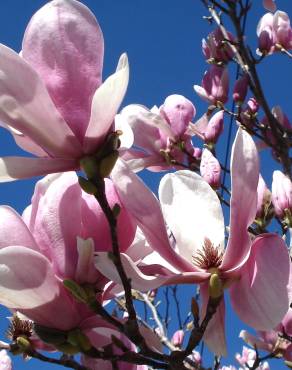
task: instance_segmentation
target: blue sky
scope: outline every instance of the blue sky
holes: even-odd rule
[[[168,95],[175,93],[184,95],[195,104],[198,118],[208,106],[198,98],[193,90],[193,84],[200,84],[204,72],[208,67],[201,52],[201,39],[212,30],[202,18],[206,13],[199,0],[138,0],[89,0],[83,2],[94,12],[104,33],[105,45],[104,78],[113,72],[120,54],[126,50],[130,64],[130,82],[127,94],[123,104],[138,103],[151,107],[155,104],[160,105]],[[18,51],[21,49],[22,37],[27,23],[34,12],[48,1],[38,0],[11,0],[0,3],[0,42]],[[292,81],[289,59],[282,55],[275,55],[265,59],[260,68],[260,73],[269,103],[273,105],[280,104],[291,120],[291,97],[290,88]],[[0,184],[0,203],[10,205],[20,212],[29,204],[35,180],[25,180],[7,184]],[[254,49],[256,46],[255,26],[264,11],[261,0],[255,0],[253,9],[247,21],[247,39]],[[228,332],[230,336],[230,355],[240,350],[241,342],[236,340],[240,327],[238,320],[230,313],[227,320]],[[0,155],[23,155],[6,131],[0,128]],[[270,184],[273,163],[267,151],[262,161],[262,170],[266,180]],[[161,175],[145,172],[142,177],[155,192]],[[17,360],[14,369],[37,369],[41,365],[32,361],[24,364]],[[277,0],[278,8],[292,14],[292,2],[285,0]],[[227,142],[223,137],[217,149],[224,151]],[[0,321],[0,328],[6,326],[5,311]],[[43,369],[52,369],[51,365],[41,364]],[[276,368],[280,369],[279,363]]]

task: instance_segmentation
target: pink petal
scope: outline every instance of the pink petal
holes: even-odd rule
[[[222,356],[226,356],[227,352],[226,351],[225,324],[225,303],[223,298],[218,307],[216,312],[213,317],[210,321],[208,325],[203,338],[209,349],[217,355]],[[200,292],[202,300],[202,306],[201,321],[204,317],[209,297],[208,290],[208,283],[200,284]]]
[[[127,54],[122,54],[119,60],[117,68],[115,73],[109,77],[107,79],[96,91],[93,97],[92,103],[90,120],[86,131],[84,143],[84,151],[87,153],[95,152],[105,137],[114,121],[115,116],[125,95],[128,84],[129,76],[129,68]]]
[[[59,294],[59,284],[54,274],[49,261],[41,254],[31,249],[21,246],[10,246],[0,249],[0,278],[1,282],[0,289],[0,300],[2,304],[10,308],[20,309],[32,309],[52,300]]]
[[[67,1],[54,0],[42,7],[32,18],[27,28],[24,36],[22,53],[23,57],[38,73],[43,80],[55,105],[80,142],[82,142],[90,117],[91,103],[94,93],[101,83],[102,76],[103,54],[104,45],[102,32],[94,16],[86,6],[75,0]]]
[[[43,83],[37,74],[17,53],[1,44],[0,49],[0,68],[1,76],[0,93],[1,99],[0,120],[16,129],[39,145],[46,151],[53,156],[62,157],[75,157],[81,155],[81,147],[70,129],[60,115],[53,103]]]
[[[204,245],[205,239],[208,238],[214,246],[220,249],[224,249],[224,221],[220,202],[214,190],[203,180],[201,176],[189,171],[184,170],[165,175],[162,179],[159,188],[159,195],[164,216],[167,224],[175,237],[178,252],[188,263],[192,263],[193,257]],[[197,271],[194,265],[192,270]]]
[[[213,103],[212,97],[209,97],[209,96],[205,89],[202,87],[198,85],[193,85],[194,89],[198,96],[210,104],[214,104]]]
[[[35,155],[35,156],[42,157],[47,157],[48,155],[43,149],[32,140],[28,137],[24,135],[20,132],[7,125],[3,126],[8,129],[11,133],[12,134],[17,145],[25,151],[26,151]]]
[[[125,107],[121,112],[121,121],[122,125],[128,125],[132,128],[134,136],[134,144],[135,146],[143,149],[148,152],[153,152],[157,153],[161,147],[160,135],[158,127],[151,121],[146,117],[147,113],[151,113],[147,108],[141,105],[132,104]],[[143,135],[140,133],[143,132]]]
[[[77,236],[82,236],[81,207],[82,198],[81,195],[81,189],[77,181],[77,177],[75,173],[69,172],[56,177],[49,177],[49,181],[54,179],[46,185],[42,179],[40,186],[36,188],[35,199],[33,198],[31,214],[33,219],[30,223],[30,229],[43,254],[47,256],[52,261],[54,269],[60,277],[74,278],[78,258],[77,245]]]
[[[34,250],[38,251],[38,247],[35,242],[34,238],[28,229],[21,217],[17,213],[15,210],[7,206],[0,206],[0,221],[1,219],[0,228],[0,248],[2,248],[13,245],[21,245]]]
[[[254,221],[256,215],[257,205],[257,189],[259,174],[259,163],[257,149],[250,135],[245,131],[239,128],[233,145],[231,157],[231,175],[232,191],[230,211],[230,235],[221,268],[226,270],[235,268],[244,262],[248,256],[250,249],[250,238],[246,228]]]
[[[121,253],[121,258],[123,266],[127,276],[131,281],[132,288],[144,292],[146,292],[150,290],[155,289],[165,284],[169,279],[168,277],[164,276],[156,276],[153,272],[152,276],[143,274],[139,268],[135,264],[126,254]],[[116,283],[121,284],[120,278],[116,268],[111,258],[109,257],[108,252],[97,252],[95,259],[95,267],[106,277],[110,280]]]
[[[78,168],[75,160],[65,159],[38,158],[16,157],[2,157],[0,160],[0,182],[13,181],[19,179],[24,179],[36,176],[42,176],[51,173],[66,171],[72,170]]]
[[[111,175],[114,182],[121,201],[135,220],[144,234],[146,239],[151,247],[157,251],[162,257],[171,262],[174,267],[182,271],[195,271],[191,264],[182,258],[174,251],[170,245],[159,203],[155,196],[129,168],[123,160],[119,160],[115,166]]]
[[[112,242],[108,224],[104,213],[94,197],[92,195],[82,192],[81,216],[82,218],[82,233],[80,236],[85,239],[89,238],[93,239],[96,251],[107,251],[112,250]],[[111,208],[117,203],[120,207],[120,211],[117,223],[117,232],[120,252],[123,252],[130,246],[135,236],[136,230],[136,225],[133,221],[126,207],[123,205],[115,188],[115,184],[109,179],[105,179],[105,185],[106,197]]]
[[[288,290],[287,286],[289,281],[290,263],[287,247],[282,239],[277,234],[264,234],[253,242],[249,259],[240,270],[241,276],[240,280],[233,283],[230,289],[231,302],[234,309],[242,320],[247,324],[258,330],[269,330],[274,328],[283,318],[289,307]]]

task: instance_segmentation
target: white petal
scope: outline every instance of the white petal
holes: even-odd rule
[[[212,188],[198,175],[189,171],[178,171],[175,173],[164,176],[160,184],[159,191],[159,196],[162,206],[162,210],[167,223],[175,237],[180,255],[190,262],[196,251],[200,250],[204,244],[204,239],[207,238],[213,243],[214,247],[223,248],[224,240],[224,221],[222,211],[218,197]]]
[[[115,73],[109,77],[107,79],[96,91],[92,100],[91,115],[88,127],[86,132],[84,146],[85,152],[90,153],[98,148],[97,147],[108,132],[114,120],[116,114],[125,95],[129,79],[129,68],[127,54],[122,54],[121,56]]]

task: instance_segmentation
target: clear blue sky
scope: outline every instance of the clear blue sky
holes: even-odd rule
[[[206,14],[199,0],[89,0],[83,2],[94,12],[103,30],[105,42],[104,78],[113,72],[120,54],[125,51],[128,53],[130,65],[130,83],[124,104],[139,103],[147,106],[160,105],[168,95],[175,93],[181,94],[192,100],[197,109],[197,117],[205,111],[207,105],[195,95],[192,87],[194,83],[200,84],[203,73],[207,68],[201,50],[201,39],[207,35],[211,28],[201,17]],[[0,2],[0,42],[20,52],[22,37],[27,23],[34,12],[48,1],[41,0],[12,0]],[[287,56],[276,55],[266,59],[260,69],[270,105],[280,104],[291,120],[291,68]],[[0,184],[0,204],[10,204],[20,212],[29,204],[35,180],[26,180],[7,184]],[[229,342],[229,352],[233,357],[234,351],[241,351],[241,342],[236,339],[241,327],[237,319],[229,312],[227,319]],[[258,20],[265,13],[260,0],[254,0],[255,6],[249,17],[247,25],[247,40],[255,47],[255,31]],[[0,128],[0,155],[23,155],[9,135]],[[31,361],[26,363],[17,360],[13,369],[53,369],[51,365],[42,364]],[[155,192],[156,191],[160,176],[146,173],[142,176]],[[267,182],[271,179],[270,156],[265,154],[262,166]],[[278,8],[292,14],[292,1],[277,0]],[[6,325],[5,317],[7,313],[2,311],[0,326],[2,333]],[[224,149],[226,143],[223,139],[218,149]],[[281,368],[277,362],[277,369]]]

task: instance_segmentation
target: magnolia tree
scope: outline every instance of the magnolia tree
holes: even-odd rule
[[[285,363],[292,368],[292,324],[289,244],[292,225],[291,141],[292,126],[280,106],[269,107],[258,69],[263,60],[273,63],[274,54],[282,54],[281,58],[291,58],[292,32],[288,15],[271,0],[258,3],[263,14],[256,31],[258,46],[256,51],[247,44],[245,29],[252,4],[250,0],[202,0],[195,5],[203,8],[209,25],[202,47],[207,66],[200,85],[195,85],[193,100],[203,99],[206,103],[204,115],[195,119],[196,108],[190,100],[179,94],[168,95],[162,105],[150,108],[133,104],[120,108],[127,90],[129,71],[127,54],[121,55],[114,73],[102,82],[103,50],[103,35],[95,17],[85,5],[75,0],[52,0],[36,12],[26,27],[20,54],[3,45],[0,46],[0,124],[10,132],[18,146],[32,155],[23,157],[4,157],[0,159],[0,178],[2,182],[41,176],[34,190],[31,203],[21,215],[8,206],[0,206],[0,303],[11,311],[6,342],[0,342],[0,369],[11,370],[13,356],[22,355],[25,360],[32,358],[78,370],[113,369],[207,369],[206,360],[199,350],[204,342],[214,356],[214,369],[236,369],[221,363],[227,352],[225,314],[225,295],[229,293],[232,310],[250,329],[238,333],[247,344],[236,356],[240,369],[269,369],[268,359],[277,358],[276,366]],[[157,198],[138,176],[143,169],[154,172],[163,172]],[[270,191],[261,175],[260,156],[267,151],[272,153],[269,171],[274,173]],[[237,130],[230,152],[220,153],[216,145],[227,133],[226,120]],[[188,295],[185,290],[183,303],[177,296],[181,283],[197,287]],[[181,312],[183,305],[189,312],[184,318]],[[169,331],[170,311],[174,316]]]

